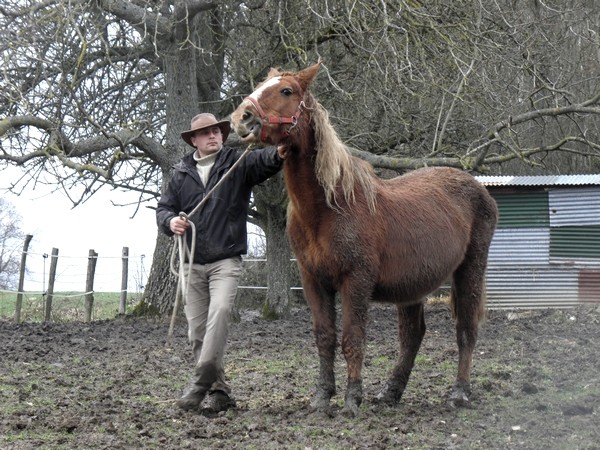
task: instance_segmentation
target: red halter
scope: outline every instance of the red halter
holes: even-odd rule
[[[283,133],[284,138],[289,136],[291,131],[297,124],[298,119],[302,112],[302,108],[305,107],[304,99],[300,102],[296,111],[295,114],[290,117],[267,117],[264,111],[256,99],[250,96],[249,96],[244,99],[249,101],[253,104],[257,111],[263,124],[261,127],[260,140],[261,142],[265,142],[266,134],[267,131],[264,125],[267,124],[290,124],[291,126],[286,130]]]

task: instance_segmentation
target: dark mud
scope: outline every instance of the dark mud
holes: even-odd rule
[[[453,325],[445,304],[427,305],[427,333],[403,399],[397,407],[375,407],[370,400],[377,394],[393,364],[397,350],[394,309],[380,306],[372,306],[364,372],[364,401],[358,418],[350,419],[340,415],[346,378],[343,358],[339,355],[336,367],[338,394],[333,399],[333,418],[310,413],[308,406],[315,384],[318,368],[316,350],[310,328],[310,318],[305,306],[296,307],[290,320],[264,321],[251,312],[243,313],[241,322],[232,325],[226,363],[238,408],[213,417],[179,410],[174,404],[189,378],[192,363],[184,323],[177,324],[173,340],[165,346],[169,323],[128,317],[94,323],[30,324],[17,325],[0,320],[0,449],[128,449],[139,448],[174,449],[403,449],[600,449],[600,307],[584,306],[569,310],[547,310],[519,312],[491,311],[483,326],[474,361],[472,405],[468,408],[450,409],[445,398],[455,376],[457,357]]]

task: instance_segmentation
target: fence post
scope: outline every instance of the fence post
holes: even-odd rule
[[[23,247],[22,255],[21,260],[20,271],[17,296],[15,307],[15,323],[19,324],[21,320],[21,313],[25,274],[27,254],[29,245],[33,235],[26,235]]]
[[[45,309],[45,314],[44,321],[49,322],[51,318],[53,296],[55,280],[57,264],[58,256],[58,252],[59,252],[57,248],[52,248],[49,277]]]
[[[89,250],[86,284],[85,305],[85,313],[84,322],[91,322],[92,313],[93,305],[94,300],[93,289],[95,270],[98,254],[92,249]]]
[[[123,247],[122,252],[122,271],[121,288],[119,310],[119,314],[125,314],[126,310],[126,305],[128,282],[128,270],[129,248],[127,247]]]

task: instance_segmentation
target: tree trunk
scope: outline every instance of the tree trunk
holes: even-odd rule
[[[170,262],[171,252],[175,241],[159,231],[153,256],[153,261],[143,298],[144,312],[149,308],[161,315],[170,315],[176,294],[177,281],[177,277],[170,272]]]
[[[285,212],[282,208],[269,208],[267,216],[267,228],[265,233],[267,238],[267,269],[268,273],[267,277],[268,285],[264,311],[273,314],[277,317],[284,317],[288,315],[290,307],[291,291],[290,293],[291,279],[291,251],[286,231]]]
[[[254,189],[254,195],[256,207],[255,222],[265,231],[267,247],[266,251],[267,259],[267,276],[268,288],[263,313],[264,317],[285,317],[289,312],[291,295],[290,290],[292,275],[291,251],[286,233],[287,197],[282,174],[280,174]]]
[[[194,150],[181,139],[181,132],[188,129],[192,118],[200,112],[210,112],[218,115],[217,108],[219,104],[223,74],[224,48],[222,44],[223,33],[213,13],[197,14],[191,21],[183,20],[175,24],[172,35],[165,36],[160,45],[165,76],[166,131],[165,135],[167,156],[161,163],[163,193],[172,175],[172,167],[182,156]],[[171,273],[169,265],[173,239],[166,237],[159,231],[148,283],[144,295],[144,303],[163,314],[169,314],[172,309],[177,287],[177,277]],[[211,57],[205,57],[204,48],[212,48]]]
[[[191,118],[198,113],[199,103],[196,76],[194,50],[190,48],[174,48],[166,53],[164,60],[164,66],[167,90],[166,97],[166,116],[167,120],[166,135],[166,145],[168,157],[161,166],[162,172],[162,184],[161,191],[164,191],[172,175],[172,166],[184,155],[193,150],[181,138],[180,132],[189,129]],[[170,272],[170,258],[174,240],[165,235],[159,230],[148,282],[143,296],[144,310],[148,308],[163,315],[167,315],[171,312],[175,298],[177,283],[177,277]]]
[[[185,154],[193,150],[181,138],[180,133],[189,128],[191,118],[201,112],[210,112],[219,117],[224,113],[217,108],[223,104],[221,94],[223,76],[224,52],[223,39],[225,35],[216,11],[209,14],[199,14],[190,22],[184,21],[178,23],[171,38],[164,39],[161,46],[166,88],[166,142],[167,156],[161,163],[163,193],[172,175],[172,166]],[[277,315],[284,315],[288,307],[290,279],[289,246],[285,237],[285,208],[281,207],[281,191],[285,200],[285,191],[280,179],[278,198],[274,204],[275,211],[263,214],[267,221],[261,227],[266,231],[268,254],[272,260],[267,263],[269,274],[269,288],[267,296],[267,303]],[[169,263],[173,241],[159,232],[148,283],[143,298],[143,305],[163,314],[170,314],[175,299],[177,283],[177,277],[170,273]],[[196,45],[181,44],[190,38]],[[210,53],[197,50],[203,48],[212,48]],[[267,203],[266,210],[270,210],[271,206]]]

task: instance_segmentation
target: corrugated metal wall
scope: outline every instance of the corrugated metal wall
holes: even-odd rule
[[[549,187],[545,189],[529,186],[513,187],[508,190],[497,187],[488,187],[497,202],[500,212],[499,224],[493,239],[488,262],[487,283],[488,307],[493,308],[528,308],[571,307],[583,302],[600,302],[600,187]]]
[[[554,227],[569,226],[600,225],[600,188],[596,187],[581,187],[577,188],[552,189],[548,191],[548,199],[550,226]]]

